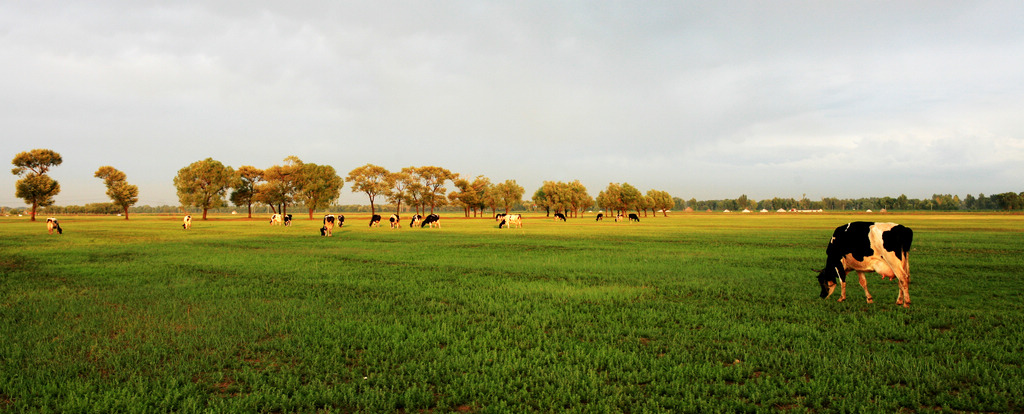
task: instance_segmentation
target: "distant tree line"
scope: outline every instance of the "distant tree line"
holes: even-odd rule
[[[569,182],[545,181],[529,200],[523,200],[525,189],[513,180],[495,183],[481,174],[471,179],[437,166],[407,167],[394,172],[371,163],[354,169],[343,180],[331,166],[307,163],[294,156],[285,157],[283,164],[262,169],[251,166],[241,166],[237,170],[210,158],[195,162],[179,170],[173,181],[179,198],[180,206],[134,206],[138,200],[138,188],[127,183],[125,174],[110,166],[101,166],[94,176],[104,180],[111,203],[93,203],[82,206],[54,206],[54,196],[60,192],[60,185],[46,174],[49,168],[62,164],[61,155],[51,150],[38,149],[18,154],[12,162],[15,166],[11,173],[23,177],[16,183],[16,195],[29,205],[33,221],[38,210],[48,214],[122,214],[127,220],[129,213],[201,213],[204,220],[209,210],[219,213],[238,212],[228,205],[228,199],[236,207],[244,207],[248,218],[262,207],[272,213],[287,214],[289,206],[301,206],[312,220],[315,211],[356,212],[367,211],[375,215],[379,207],[387,211],[404,212],[462,211],[466,217],[482,217],[487,209],[492,217],[498,211],[543,211],[548,215],[559,212],[571,218],[595,209],[621,214],[631,211],[667,215],[667,211],[780,210],[918,210],[945,211],[1024,210],[1024,193],[1008,192],[987,196],[935,194],[929,199],[911,199],[906,196],[847,199],[828,197],[813,201],[805,197],[755,200],[743,195],[735,199],[701,200],[672,197],[668,192],[652,189],[644,193],[629,183],[611,183],[594,198],[579,180]],[[336,205],[347,179],[352,192],[366,194],[369,205]],[[19,213],[17,209],[5,208],[3,214]]]
[[[1007,192],[988,196],[981,194],[977,196],[969,194],[961,199],[958,195],[944,194],[934,194],[930,199],[913,199],[903,195],[896,197],[875,197],[851,199],[842,199],[828,196],[818,201],[809,200],[805,196],[798,200],[793,198],[777,198],[758,200],[751,200],[745,194],[736,199],[704,200],[673,198],[675,211],[690,208],[696,211],[721,211],[725,210],[740,211],[744,209],[755,210],[807,210],[852,211],[879,210],[884,209],[898,211],[988,211],[996,210],[1017,211],[1024,209],[1024,193]]]

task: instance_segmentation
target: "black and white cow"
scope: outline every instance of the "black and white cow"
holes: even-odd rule
[[[340,215],[340,213],[337,217],[337,227],[339,227],[339,228],[343,226],[345,219],[344,215]]]
[[[562,213],[555,213],[554,218],[556,220],[566,221],[566,216]]]
[[[602,221],[604,214],[602,213],[598,213],[596,217],[595,221]]]
[[[440,228],[439,217],[437,214],[432,213],[425,217],[422,222],[420,226],[421,228],[429,226],[432,228],[436,226],[436,227]]]
[[[411,219],[409,227],[412,228],[414,227],[423,220],[423,216],[419,214],[414,214]]]
[[[191,228],[192,223],[192,219],[190,215],[186,215],[183,219],[183,223],[182,225],[183,229],[187,230]]]
[[[503,218],[499,224],[499,228],[502,228],[502,226],[507,226],[507,228],[511,228],[515,227],[522,228],[522,218],[520,214],[506,214]]]
[[[324,216],[323,226],[320,230],[321,232],[321,236],[325,236],[330,237],[337,221],[337,218],[333,215],[328,214]]]
[[[283,215],[279,214],[273,214],[270,220],[270,224],[273,225],[281,225],[283,222]]]
[[[633,213],[629,213],[628,216],[629,221],[634,221],[639,222],[640,220],[637,214]]]
[[[373,214],[371,217],[370,224],[369,222],[369,227],[373,227],[375,226],[379,227],[382,218],[381,216],[377,214]]]
[[[620,213],[614,217],[614,221],[617,222],[625,220],[625,217]]]
[[[389,217],[390,224],[392,229],[399,228],[401,227],[400,222],[400,216],[396,213],[397,214],[392,214],[390,218]]]
[[[62,234],[62,229],[59,224],[56,218],[50,217],[52,218],[47,218],[47,224],[48,234],[53,234],[53,231],[56,230],[58,234]]]
[[[913,237],[913,231],[905,226],[894,223],[853,222],[836,228],[826,250],[827,258],[825,268],[819,271],[820,297],[824,299],[832,294],[838,282],[841,288],[840,301],[846,300],[846,276],[848,271],[852,270],[857,272],[868,303],[873,303],[873,298],[867,288],[866,272],[876,272],[884,278],[896,279],[899,287],[896,303],[908,308],[910,303],[909,290],[909,253]]]

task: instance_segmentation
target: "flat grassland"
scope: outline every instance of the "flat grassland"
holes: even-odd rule
[[[408,228],[367,228],[367,215],[347,215],[346,225],[329,238],[319,237],[320,222],[298,214],[292,227],[270,226],[266,217],[250,221],[217,215],[184,231],[179,217],[134,215],[130,221],[111,217],[62,217],[63,235],[47,235],[44,221],[0,217],[0,410],[55,412],[394,412],[545,412],[968,411],[1024,411],[1024,216],[1005,214],[680,214],[643,218],[640,223],[595,222],[591,215],[561,223],[536,215],[525,218],[523,229],[499,229],[493,220],[442,216],[442,229]],[[909,310],[895,305],[896,283],[868,274],[875,303],[868,304],[853,274],[846,302],[819,299],[815,268],[823,267],[825,247],[834,227],[855,220],[900,222],[914,230]]]

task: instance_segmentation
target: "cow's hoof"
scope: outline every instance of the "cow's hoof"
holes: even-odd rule
[[[836,301],[838,302],[842,302],[846,300],[845,296],[844,298],[840,298]]]
[[[873,298],[869,298],[871,297],[867,298],[867,303],[873,303]]]

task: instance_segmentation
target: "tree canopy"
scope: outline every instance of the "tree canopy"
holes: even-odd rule
[[[367,164],[350,171],[347,177],[348,182],[352,183],[352,192],[360,192],[364,193],[368,196],[371,207],[371,214],[376,214],[375,207],[375,200],[378,195],[386,195],[394,185],[393,181],[395,178],[388,170],[383,167],[371,164]]]
[[[228,188],[234,183],[235,175],[233,169],[211,158],[195,162],[179,170],[173,182],[176,188],[180,203],[184,206],[193,206],[201,208],[203,212],[202,218],[206,221],[208,209],[225,205],[224,197]]]
[[[59,153],[48,149],[34,149],[30,151],[18,153],[12,161],[14,168],[11,173],[22,178],[16,182],[16,197],[23,199],[27,204],[31,205],[30,221],[35,221],[38,208],[52,206],[55,202],[54,198],[60,191],[60,184],[47,175],[49,168],[62,164],[62,158]]]
[[[94,177],[103,179],[107,189],[106,193],[111,199],[114,205],[122,209],[125,219],[128,220],[129,216],[129,208],[138,202],[138,187],[127,183],[126,178],[126,174],[118,170],[111,166],[102,166],[95,172]]]

